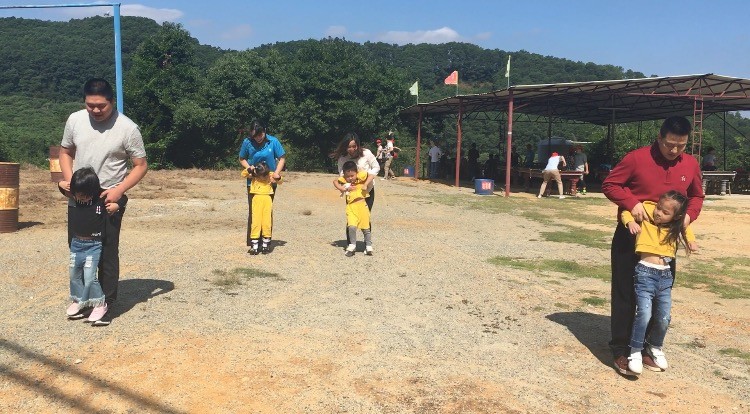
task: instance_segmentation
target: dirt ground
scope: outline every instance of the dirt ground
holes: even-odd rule
[[[373,224],[374,256],[343,257],[344,204],[332,186],[332,175],[289,173],[274,201],[274,250],[270,255],[249,256],[243,242],[247,205],[238,171],[152,171],[130,194],[121,240],[120,296],[112,311],[115,317],[109,327],[94,327],[64,318],[68,289],[65,203],[46,171],[27,166],[21,170],[20,230],[0,235],[0,310],[3,316],[0,337],[0,412],[330,413],[527,413],[610,413],[629,412],[750,413],[750,299],[726,299],[701,286],[674,288],[673,320],[665,348],[671,367],[664,373],[646,372],[636,380],[623,378],[612,370],[609,349],[609,282],[594,278],[552,271],[536,272],[495,265],[487,260],[494,257],[566,259],[586,265],[607,265],[609,252],[605,249],[545,240],[542,232],[578,227],[611,232],[616,208],[592,191],[584,199],[537,199],[531,194],[514,194],[510,200],[497,196],[476,196],[471,189],[404,178],[377,182]],[[695,228],[702,251],[681,263],[748,257],[750,226],[750,196],[709,197]],[[552,222],[534,219],[536,213],[552,217]]]

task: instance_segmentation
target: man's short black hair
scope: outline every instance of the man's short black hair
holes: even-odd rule
[[[678,136],[685,136],[690,134],[692,130],[692,126],[690,122],[684,117],[680,116],[674,116],[666,119],[661,126],[659,134],[660,138],[666,138],[667,134],[671,133]]]
[[[84,85],[83,91],[84,93],[84,97],[93,95],[105,97],[108,101],[113,102],[114,93],[113,88],[107,80],[100,78],[92,78],[87,81]]]

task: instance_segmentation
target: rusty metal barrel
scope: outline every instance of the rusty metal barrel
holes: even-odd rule
[[[0,233],[8,233],[18,231],[19,195],[20,171],[20,164],[14,163],[0,162]]]
[[[51,181],[56,183],[62,181],[63,178],[59,161],[60,146],[49,146],[49,163],[50,167]]]

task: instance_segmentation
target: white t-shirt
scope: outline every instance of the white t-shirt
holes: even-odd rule
[[[73,172],[83,167],[91,167],[99,177],[101,188],[106,189],[113,188],[125,179],[127,171],[127,161],[133,158],[146,158],[146,153],[142,137],[137,125],[127,117],[115,111],[109,119],[103,122],[94,121],[89,115],[86,109],[71,113],[66,123],[62,140],[61,146],[75,151],[73,166]]]
[[[560,164],[562,156],[553,156],[548,159],[547,165],[544,169],[544,170],[549,171],[554,170],[558,170],[559,162]]]
[[[431,162],[439,162],[440,156],[442,156],[442,152],[438,146],[433,146],[429,151],[428,153],[431,159]]]

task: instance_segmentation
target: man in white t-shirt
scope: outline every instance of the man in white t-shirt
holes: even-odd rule
[[[111,304],[116,300],[119,280],[119,234],[127,200],[125,192],[136,185],[145,175],[147,171],[146,154],[142,137],[137,125],[126,116],[115,111],[114,107],[112,86],[104,79],[94,78],[86,82],[84,89],[85,109],[72,113],[66,123],[59,158],[63,179],[57,186],[69,195],[71,179],[74,171],[84,167],[91,167],[99,178],[105,203],[112,203],[120,201],[121,208],[105,220],[105,237],[98,272],[98,278],[105,295],[106,303]],[[107,325],[111,319],[111,313],[106,313],[100,320],[94,321],[93,325]],[[132,170],[127,175],[127,164],[129,160],[132,164]],[[69,244],[72,236],[69,227],[68,232]]]
[[[437,145],[434,139],[431,143],[431,147],[428,153],[430,160],[430,164],[429,177],[435,179],[433,178],[438,178],[438,170],[440,157],[442,156],[442,151]]]

